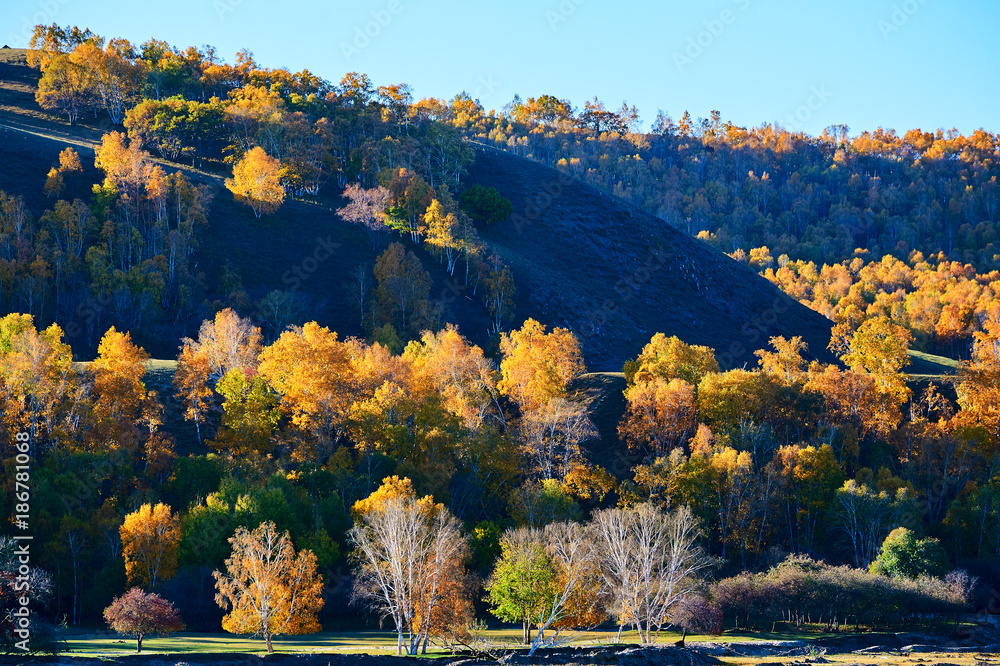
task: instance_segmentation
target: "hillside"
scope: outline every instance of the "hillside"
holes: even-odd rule
[[[555,170],[491,148],[479,147],[468,181],[493,186],[514,203],[515,216],[489,230],[487,239],[514,268],[520,293],[518,319],[531,315],[548,324],[570,327],[581,336],[589,364],[596,369],[618,370],[625,359],[635,356],[654,333],[661,332],[716,349],[722,366],[755,365],[754,350],[765,347],[770,336],[803,336],[812,357],[833,361],[826,349],[830,333],[830,321],[786,296],[753,270],[629,204]]]
[[[548,325],[569,327],[581,337],[588,366],[597,370],[618,370],[624,360],[635,355],[654,333],[662,332],[714,347],[726,368],[755,362],[752,351],[765,346],[770,335],[802,335],[813,354],[826,361],[830,322],[787,297],[753,271],[619,199],[537,163],[480,146],[465,182],[493,186],[514,203],[515,216],[483,233],[485,241],[513,267],[518,290],[516,323],[533,316]],[[271,290],[296,286],[305,303],[303,318],[314,318],[345,335],[361,334],[357,311],[351,307],[348,292],[352,272],[360,265],[372,266],[376,257],[362,229],[339,220],[334,211],[343,204],[338,188],[328,183],[318,197],[288,201],[275,215],[258,220],[222,187],[223,173],[207,173],[174,163],[160,162],[168,170],[184,170],[194,181],[211,184],[215,191],[207,229],[201,230],[196,266],[211,298],[223,300],[230,289],[219,284],[228,263],[246,294],[245,310]],[[23,196],[37,218],[50,203],[40,190],[45,176],[66,144],[81,150],[88,183],[101,179],[92,162],[92,147],[109,125],[106,119],[99,125],[83,121],[75,128],[38,108],[32,96],[37,77],[16,50],[8,50],[0,67],[0,128],[3,134],[0,159],[19,168],[0,171],[0,189]],[[463,333],[482,346],[489,343],[487,315],[472,285],[464,286],[464,276],[451,276],[422,248],[414,248],[433,277],[432,297],[445,302],[444,319],[458,324]],[[178,327],[132,332],[156,356],[171,358],[180,335],[193,333],[201,318],[210,314],[200,309]],[[305,261],[330,247],[333,254],[303,279],[293,278]],[[392,240],[383,234],[381,250]]]

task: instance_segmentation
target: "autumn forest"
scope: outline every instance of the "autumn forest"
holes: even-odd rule
[[[1000,136],[986,132],[828,128],[816,136],[769,123],[753,127],[659,111],[647,130],[636,107],[539,95],[488,109],[470,95],[415,99],[411,88],[348,71],[339,82],[260,63],[245,49],[228,62],[211,47],[178,47],[156,39],[140,43],[56,24],[36,26],[22,61],[4,61],[0,78],[20,81],[0,98],[1,141],[38,141],[40,158],[0,166],[0,441],[4,467],[0,551],[0,650],[58,651],[60,630],[105,626],[136,641],[186,630],[255,636],[269,653],[280,638],[362,627],[392,631],[393,652],[414,655],[451,645],[481,656],[487,627],[508,626],[532,653],[595,627],[649,645],[666,632],[935,630],[994,604],[1000,569]],[[570,297],[605,303],[585,264],[576,284],[561,283],[516,248],[551,243],[565,253],[603,252],[628,289],[601,318],[660,300],[655,280],[675,279],[694,305],[615,338],[625,364],[567,304]],[[588,201],[656,226],[670,242],[618,262],[612,244],[640,243],[612,225],[577,225],[578,237],[557,235],[558,206],[516,192],[486,166],[524,164],[590,192]],[[778,289],[759,329],[700,310]],[[733,272],[714,283],[687,265],[639,258],[690,254],[694,246]],[[727,342],[714,347],[670,324],[675,318]]]

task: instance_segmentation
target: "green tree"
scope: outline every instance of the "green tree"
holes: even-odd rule
[[[906,528],[900,527],[892,531],[883,543],[879,555],[870,566],[870,571],[874,573],[909,578],[916,578],[922,575],[940,577],[946,573],[948,566],[947,555],[938,540],[930,537],[921,539],[912,531]]]
[[[228,452],[236,459],[255,454],[259,455],[271,452],[274,447],[271,436],[280,419],[279,399],[270,389],[263,377],[254,374],[250,379],[242,369],[236,367],[228,372],[219,381],[215,389],[224,397],[222,423],[215,441],[209,444],[218,450]]]
[[[473,184],[459,195],[460,206],[472,219],[481,224],[492,225],[507,220],[514,210],[510,201],[502,196],[496,188]]]
[[[541,532],[532,528],[518,528],[506,532],[500,539],[500,555],[493,572],[485,587],[487,594],[485,599],[490,605],[490,612],[504,622],[520,622],[522,626],[522,640],[525,645],[531,644],[531,627],[538,624],[545,609],[550,603],[556,592],[556,574],[551,561],[546,553]]]

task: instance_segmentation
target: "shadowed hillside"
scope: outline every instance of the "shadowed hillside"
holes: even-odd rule
[[[809,346],[810,357],[833,361],[826,348],[830,335],[830,321],[796,302],[746,266],[669,226],[666,222],[553,169],[489,148],[479,147],[467,181],[493,186],[513,202],[515,213],[510,220],[490,229],[487,238],[514,269],[520,293],[518,319],[532,315],[544,323],[569,327],[581,335],[588,364],[594,369],[619,369],[623,361],[634,356],[656,331],[677,336],[689,343],[714,347],[723,366],[755,365],[754,350],[764,347],[771,336],[802,336]]]

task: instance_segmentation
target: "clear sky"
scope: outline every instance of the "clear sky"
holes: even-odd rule
[[[0,39],[13,46],[25,46],[33,24],[40,22],[87,27],[106,37],[122,36],[138,44],[153,36],[180,47],[210,44],[230,63],[238,49],[246,46],[264,66],[310,70],[336,84],[347,70],[367,73],[376,85],[407,82],[417,95],[450,98],[464,89],[488,108],[500,108],[517,93],[524,98],[545,93],[569,99],[577,108],[594,95],[616,110],[624,100],[637,106],[647,127],[661,108],[677,119],[686,108],[696,118],[720,109],[723,118],[744,126],[776,121],[814,134],[834,123],[848,124],[852,134],[881,126],[904,131],[910,128],[1000,131],[998,72],[1000,68],[1000,1],[983,0],[726,0],[640,2],[632,0],[508,0],[501,2],[442,0],[357,0],[352,2],[307,0],[187,0],[114,2],[110,0],[6,0],[0,7]]]

